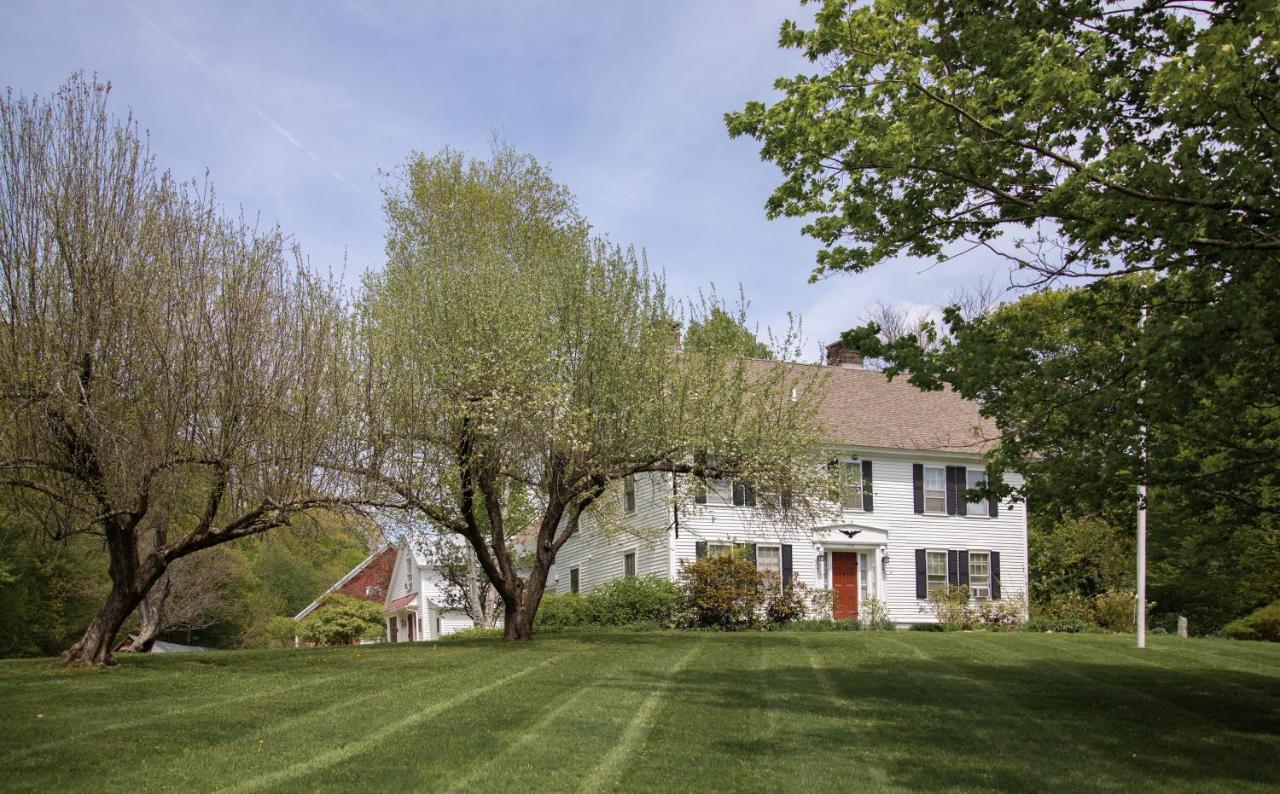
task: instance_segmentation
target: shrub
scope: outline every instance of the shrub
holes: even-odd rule
[[[732,630],[756,625],[760,619],[764,592],[762,578],[752,563],[741,554],[728,553],[709,556],[685,565],[681,572],[681,599],[682,617],[688,624],[696,627]]]
[[[476,627],[472,627],[457,631],[444,635],[439,638],[442,641],[477,639],[490,638],[501,638],[504,630],[495,628]]]
[[[943,625],[934,623],[914,623],[910,625],[910,631],[929,632],[940,632],[944,631]]]
[[[994,631],[1010,631],[1015,629],[1024,621],[1026,614],[1024,598],[1019,597],[1003,600],[987,600],[979,601],[976,612],[976,619],[982,625]]]
[[[820,589],[810,591],[810,614],[827,618],[832,618],[834,610],[835,600],[835,591],[831,589]]]
[[[383,612],[381,604],[335,593],[326,597],[321,605],[298,625],[298,634],[306,642],[319,645],[340,645],[351,644],[360,639],[380,639],[384,633]]]
[[[1093,622],[1106,629],[1118,632],[1132,632],[1136,630],[1137,595],[1134,591],[1111,590],[1094,596],[1091,600],[1093,611]]]
[[[1036,617],[1027,621],[1020,626],[1020,630],[1030,632],[1092,633],[1100,633],[1106,631],[1093,623],[1072,618],[1062,619],[1052,619]]]
[[[814,631],[823,632],[858,631],[863,628],[858,621],[848,620],[836,620],[829,618],[816,618],[799,620],[787,623],[771,624],[766,628],[773,631]]]
[[[573,627],[585,625],[589,622],[589,607],[584,598],[576,594],[559,594],[549,593],[542,597],[535,619],[536,626],[555,628]]]
[[[1092,623],[1094,619],[1093,607],[1089,599],[1075,592],[1070,592],[1038,606],[1036,610],[1036,617],[1051,621],[1078,621],[1086,623]]]
[[[869,630],[894,630],[895,626],[888,616],[887,606],[879,599],[875,597],[870,597],[861,604],[859,612],[859,621],[860,627]]]
[[[766,593],[765,616],[770,624],[786,624],[804,620],[807,615],[807,609],[810,598],[809,588],[802,582],[794,581],[784,587],[778,588],[776,576],[769,575],[762,578]]]
[[[599,625],[618,626],[645,623],[663,625],[670,625],[674,620],[681,592],[677,585],[661,577],[653,575],[612,580],[580,600],[584,603],[586,622]]]
[[[1220,632],[1222,636],[1232,639],[1280,642],[1280,599],[1268,605],[1263,607],[1244,617],[1227,624]]]
[[[945,587],[936,587],[929,593],[929,601],[938,623],[945,630],[951,631],[972,628],[975,622],[975,615],[970,607],[970,592],[968,586],[958,585]]]

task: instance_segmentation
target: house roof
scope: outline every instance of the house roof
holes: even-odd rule
[[[393,546],[387,545],[382,547],[371,554],[323,593],[295,616],[294,620],[302,620],[319,607],[325,597],[339,590],[351,580],[383,555],[393,550]]]
[[[866,369],[789,363],[789,375],[800,382],[819,375],[826,377],[826,393],[818,414],[825,442],[851,446],[903,450],[982,454],[994,447],[999,438],[995,423],[979,415],[979,406],[946,387],[939,391],[922,391],[911,385],[904,374],[889,381],[882,372]],[[752,364],[763,369],[775,362],[759,361]]]
[[[392,612],[398,609],[405,607],[418,597],[417,592],[395,599],[386,605],[383,612]]]

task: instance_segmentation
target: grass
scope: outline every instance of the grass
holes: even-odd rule
[[[1132,638],[1054,634],[796,633],[711,634],[583,632],[546,636],[532,643],[510,646],[491,639],[382,647],[130,657],[112,671],[63,671],[47,660],[0,662],[0,788],[7,791],[428,790],[938,790],[1280,790],[1280,646],[1156,637],[1145,653],[1132,648]]]

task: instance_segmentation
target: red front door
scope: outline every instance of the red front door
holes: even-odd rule
[[[858,594],[859,588],[858,565],[858,554],[851,552],[832,552],[832,585],[835,596],[833,617],[838,620],[849,620],[858,618]]]

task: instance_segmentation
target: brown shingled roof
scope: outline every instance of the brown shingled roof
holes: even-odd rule
[[[799,378],[808,378],[820,371],[826,374],[826,394],[818,416],[824,430],[824,440],[830,443],[876,448],[982,454],[998,443],[998,432],[993,422],[980,416],[977,404],[965,399],[948,388],[932,392],[919,390],[908,382],[906,374],[889,381],[882,372],[864,369],[800,364],[788,364]],[[765,367],[771,362],[759,362]]]

